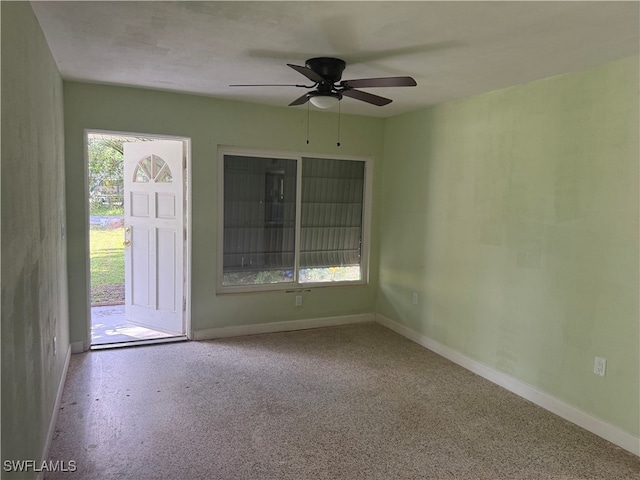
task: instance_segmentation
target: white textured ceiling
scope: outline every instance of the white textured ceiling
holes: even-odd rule
[[[193,93],[234,100],[285,106],[305,91],[294,87],[228,87],[236,83],[310,83],[285,63],[304,65],[305,59],[316,56],[342,57],[348,64],[342,79],[411,75],[417,80],[418,87],[362,89],[394,100],[391,104],[380,108],[345,97],[341,103],[342,112],[385,117],[439,103],[581,69],[639,54],[639,2],[539,2],[440,2],[424,1],[402,2],[241,2],[31,2],[64,79]]]

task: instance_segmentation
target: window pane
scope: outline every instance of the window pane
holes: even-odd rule
[[[364,162],[356,161],[304,158],[302,162],[302,196],[300,266],[299,279],[300,283],[319,282],[350,281],[361,281],[361,256],[364,179]]]
[[[296,202],[296,161],[292,160],[224,155],[224,229],[223,252],[223,286],[283,283],[294,282],[294,262]]]
[[[149,177],[142,166],[138,165],[135,172],[134,182],[139,183],[144,183],[149,182]]]
[[[154,179],[156,179],[163,166],[166,164],[164,160],[160,157],[155,155],[153,155],[153,160],[152,165],[153,169],[152,174]]]
[[[172,175],[168,165],[166,163],[165,165],[160,172],[156,178],[156,182],[161,183],[171,183],[172,181]]]
[[[150,172],[151,164],[151,157],[147,156],[138,162],[135,172],[134,182],[141,183],[145,183],[149,182],[151,178],[153,178]]]

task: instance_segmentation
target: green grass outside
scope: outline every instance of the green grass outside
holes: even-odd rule
[[[116,228],[94,227],[90,228],[90,257],[91,279],[91,304],[103,303],[118,304],[124,303],[124,248],[123,244],[124,232],[122,227]]]

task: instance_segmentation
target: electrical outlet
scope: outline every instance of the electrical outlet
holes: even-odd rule
[[[418,294],[417,292],[413,292],[412,295],[412,303],[413,305],[417,305],[418,303]]]
[[[303,295],[296,295],[295,298],[295,306],[298,307],[302,306],[303,301],[302,296]]]
[[[606,359],[599,357],[595,357],[594,368],[594,374],[604,377],[606,372]]]

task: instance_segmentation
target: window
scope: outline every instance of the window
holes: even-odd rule
[[[156,155],[149,155],[139,161],[136,167],[133,181],[136,183],[148,183],[152,178],[155,182],[162,183],[172,183],[172,175],[169,167],[163,159]]]
[[[367,279],[367,241],[366,222],[367,163],[364,159],[312,157],[242,153],[229,149],[223,149],[220,156],[219,184],[220,192],[219,257],[221,268],[218,285],[220,291],[237,291],[279,289],[320,284],[365,283]]]
[[[225,155],[224,160],[224,225],[223,286],[267,284],[276,283],[290,283],[294,281],[295,257],[296,183],[296,160]]]

